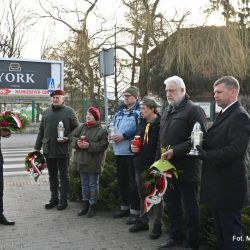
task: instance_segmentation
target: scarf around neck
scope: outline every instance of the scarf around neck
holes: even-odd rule
[[[91,121],[93,122],[87,122],[85,123],[87,128],[90,128],[96,125],[98,123],[95,121]]]

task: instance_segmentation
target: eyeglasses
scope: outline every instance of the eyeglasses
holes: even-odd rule
[[[132,96],[133,95],[125,94],[123,96],[124,98],[128,98]]]

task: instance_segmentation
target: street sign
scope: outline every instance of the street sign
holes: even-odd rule
[[[102,51],[100,51],[99,56],[100,75],[102,77],[112,75],[114,74],[114,48],[111,48],[107,49],[102,49]]]
[[[106,49],[103,48],[101,52],[100,50],[99,56],[100,74],[100,76],[104,78],[104,100],[105,114],[105,118],[106,130],[108,127],[108,102],[106,78],[106,76],[113,75],[114,73],[114,62],[115,64],[114,57],[114,48]]]
[[[54,78],[48,78],[47,82],[48,84],[48,92],[50,93],[54,91],[55,89],[55,82]]]

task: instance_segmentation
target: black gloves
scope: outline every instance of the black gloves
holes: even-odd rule
[[[207,151],[203,150],[198,144],[196,147],[199,152],[199,154],[198,158],[203,159],[201,160],[205,160],[207,157]]]

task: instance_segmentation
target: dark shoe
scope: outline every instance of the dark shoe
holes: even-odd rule
[[[127,225],[132,225],[136,223],[139,217],[138,215],[134,215],[130,214],[129,217],[126,222]]]
[[[66,209],[67,205],[68,207],[67,201],[65,202],[60,202],[57,206],[57,210],[62,210]]]
[[[161,224],[154,224],[153,230],[152,231],[149,236],[151,239],[156,239],[160,237],[162,233],[162,228]]]
[[[89,202],[87,201],[83,201],[82,210],[80,212],[79,211],[77,215],[80,216],[86,215],[88,211],[89,207]]]
[[[0,224],[7,225],[13,225],[16,223],[13,221],[9,221],[2,213],[0,216]]]
[[[167,250],[173,247],[180,246],[182,242],[181,240],[176,240],[172,238],[167,239],[163,244],[162,244],[158,246],[158,249],[163,250]]]
[[[51,209],[57,206],[59,202],[59,200],[57,199],[52,199],[47,203],[45,205],[46,210],[47,209]]]
[[[96,211],[95,204],[90,204],[87,212],[87,217],[90,218],[94,216],[95,214],[95,209]]]
[[[113,218],[117,219],[115,218],[121,218],[126,217],[130,215],[130,210],[120,210],[118,211],[113,214]]]
[[[148,223],[144,224],[144,223],[139,222],[133,225],[133,226],[129,228],[129,232],[134,233],[134,232],[145,231],[149,230],[149,226]]]

